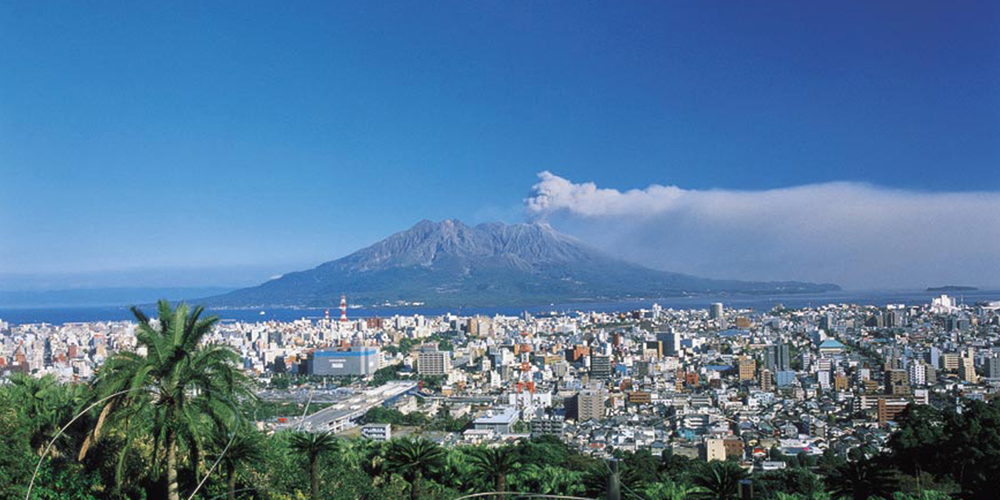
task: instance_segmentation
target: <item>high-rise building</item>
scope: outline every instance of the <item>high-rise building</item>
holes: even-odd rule
[[[960,364],[960,359],[958,353],[945,353],[941,355],[941,368],[947,371],[958,371]]]
[[[762,391],[767,392],[771,391],[774,385],[773,376],[771,371],[767,369],[762,369],[760,375],[760,387]]]
[[[724,313],[724,307],[722,303],[712,303],[709,313],[709,318],[718,320],[723,317]]]
[[[600,389],[585,389],[573,397],[573,401],[567,407],[568,413],[570,418],[575,418],[578,422],[582,422],[593,419],[599,420],[604,418],[607,398],[607,393]]]
[[[418,374],[423,375],[436,376],[447,375],[451,369],[450,351],[440,351],[434,346],[426,346],[418,352],[417,366]]]
[[[941,368],[940,360],[941,352],[938,347],[932,346],[929,351],[928,356],[928,361],[930,365],[937,369]]]
[[[890,394],[894,395],[901,394],[909,394],[909,378],[907,370],[897,369],[891,369],[885,371],[885,386],[884,390],[886,394]]]
[[[786,371],[791,369],[790,356],[790,351],[789,346],[785,343],[767,346],[765,350],[765,367],[773,372],[782,371]]]
[[[911,362],[908,370],[909,374],[910,383],[916,386],[921,386],[926,385],[926,364],[914,361],[915,362]]]
[[[756,368],[756,361],[753,359],[742,355],[739,360],[739,376],[741,381],[753,380],[755,378]]]
[[[664,331],[656,333],[657,339],[662,343],[663,355],[668,356],[677,356],[681,349],[681,335],[672,331]]]
[[[604,355],[591,355],[590,377],[593,379],[606,380],[611,378],[612,368],[611,357]]]
[[[988,374],[989,378],[994,379],[1000,379],[1000,355],[994,354],[988,361]]]
[[[961,372],[963,380],[972,383],[978,382],[978,377],[975,370],[974,362],[974,358],[970,357],[962,357]]]

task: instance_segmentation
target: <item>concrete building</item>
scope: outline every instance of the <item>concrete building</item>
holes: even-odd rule
[[[739,376],[741,381],[755,380],[756,368],[756,361],[753,359],[742,355],[739,360]]]
[[[367,424],[362,427],[361,432],[362,437],[379,442],[391,440],[391,424],[385,423],[387,424]]]
[[[600,389],[585,389],[574,396],[567,406],[568,417],[576,420],[580,422],[593,419],[599,420],[604,418],[606,411],[606,402],[608,397],[606,392]]]
[[[717,320],[723,318],[724,314],[724,307],[723,303],[712,303],[710,309],[709,314],[709,318]]]
[[[372,376],[379,368],[379,349],[375,347],[359,346],[352,346],[349,351],[325,350],[317,350],[309,354],[307,360],[307,370],[310,375],[331,376]]]
[[[726,461],[726,453],[725,440],[721,438],[706,438],[704,444],[704,451],[705,449],[704,459],[709,462],[715,460],[722,461]]]
[[[961,370],[962,380],[972,383],[978,383],[978,377],[975,370],[974,362],[974,358],[970,357],[961,357]]]
[[[551,416],[547,415],[543,417],[537,417],[531,420],[530,425],[530,432],[532,438],[544,435],[552,435],[561,436],[565,425],[565,418],[555,415]]]
[[[1000,380],[1000,355],[994,354],[988,361],[988,377],[992,379],[996,379]]]
[[[506,407],[488,411],[473,421],[473,428],[476,430],[487,430],[492,431],[497,434],[511,434],[513,431],[513,426],[518,420],[518,412],[515,408]]]
[[[590,377],[593,379],[604,380],[611,378],[612,370],[611,357],[603,355],[591,355]]]
[[[451,351],[439,351],[436,346],[426,346],[418,352],[417,368],[420,375],[439,376],[447,375],[451,369]]]
[[[672,331],[662,331],[656,333],[657,338],[662,344],[663,355],[668,356],[677,356],[681,349],[681,335]]]

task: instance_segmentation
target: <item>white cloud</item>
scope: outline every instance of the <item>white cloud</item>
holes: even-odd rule
[[[849,288],[910,288],[945,284],[1000,285],[1000,192],[933,193],[888,189],[865,184],[841,182],[760,191],[694,190],[658,185],[625,191],[599,187],[592,183],[576,183],[546,171],[541,173],[524,205],[530,218],[549,220],[553,225],[620,256],[658,268],[708,276],[747,279],[796,279],[837,283]]]

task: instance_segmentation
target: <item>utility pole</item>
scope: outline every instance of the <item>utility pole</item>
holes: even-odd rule
[[[609,471],[607,481],[607,489],[606,500],[621,500],[621,488],[619,472],[619,462],[615,459],[608,459],[608,465]]]

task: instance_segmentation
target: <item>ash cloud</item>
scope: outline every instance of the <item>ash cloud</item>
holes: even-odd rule
[[[766,280],[790,279],[838,283],[846,288],[861,289],[921,288],[946,284],[959,284],[993,288],[1000,286],[1000,192],[966,192],[934,193],[891,189],[859,183],[837,182],[758,191],[697,190],[661,185],[623,191],[600,187],[591,182],[578,183],[544,171],[524,203],[529,220],[545,221],[598,247],[632,261],[662,269],[719,278]]]

